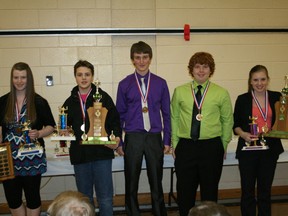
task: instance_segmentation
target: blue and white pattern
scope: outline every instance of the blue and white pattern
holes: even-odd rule
[[[15,176],[32,176],[42,174],[46,172],[47,170],[47,164],[46,157],[45,153],[41,153],[32,155],[21,156],[17,156],[19,148],[24,142],[24,138],[22,132],[22,123],[26,122],[27,121],[26,116],[26,104],[24,104],[21,110],[21,112],[19,122],[15,122],[13,123],[7,124],[7,132],[4,140],[10,142],[13,160],[14,166],[14,172]]]

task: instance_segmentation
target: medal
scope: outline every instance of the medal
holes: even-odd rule
[[[86,115],[85,117],[86,113],[86,101],[84,101],[82,100],[80,92],[78,90],[78,96],[80,101],[80,105],[82,113],[83,124],[80,127],[81,131],[83,131],[83,133],[81,137],[82,140],[85,141],[86,141],[88,137],[86,133],[85,132],[85,121]],[[90,94],[92,90],[92,88],[90,88],[89,92],[87,94],[87,99]]]
[[[206,95],[210,84],[210,82],[208,82],[205,88],[201,99],[200,102],[197,101],[194,89],[193,81],[192,84],[191,88],[193,97],[195,104],[197,107],[199,113],[196,115],[196,119],[197,121],[201,121],[203,119],[203,115],[201,113],[202,106]]]
[[[143,114],[144,113],[147,113],[148,111],[148,107],[144,106],[142,109]]]
[[[81,130],[81,131],[85,132],[85,124],[82,124],[80,128]]]
[[[270,130],[269,129],[267,125],[267,122],[262,128],[262,132],[265,133],[266,133]]]
[[[263,112],[263,111],[260,104],[255,95],[253,91],[251,91],[252,96],[255,103],[257,107],[260,112],[263,119],[265,123],[266,124],[262,127],[261,128],[263,133],[267,133],[269,130],[269,128],[267,124],[268,110],[268,94],[266,90],[265,95],[265,112]]]
[[[196,119],[197,121],[201,121],[203,117],[203,115],[199,113],[199,114],[196,115]]]
[[[86,141],[88,137],[87,134],[83,133],[81,137],[83,141]]]
[[[80,128],[81,130],[82,132],[83,130],[83,133],[81,137],[83,141],[84,139],[84,142],[87,138],[87,134],[85,134],[85,124],[83,123]]]
[[[22,133],[22,129],[20,127],[16,127],[18,128],[15,128],[17,134],[18,134]]]
[[[148,107],[147,103],[148,103],[147,99],[150,88],[150,73],[149,71],[147,86],[147,90],[145,96],[143,93],[141,89],[141,87],[138,81],[138,79],[135,71],[135,78],[138,88],[139,91],[141,95],[141,96],[142,112],[145,113],[149,112],[148,111]]]

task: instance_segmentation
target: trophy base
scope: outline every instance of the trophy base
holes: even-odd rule
[[[55,153],[54,156],[54,158],[65,158],[70,156],[70,154],[68,153]]]
[[[267,146],[244,146],[242,149],[242,151],[247,151],[262,150],[267,150],[270,148]]]
[[[116,144],[116,141],[113,140],[111,141],[107,139],[109,138],[105,137],[88,137],[88,139],[84,141],[83,139],[82,144],[85,145],[103,145],[112,144]]]
[[[18,152],[17,157],[26,156],[38,154],[42,154],[43,152],[43,148],[41,146],[37,146],[33,143],[29,143],[31,144],[26,144],[20,148]]]
[[[284,131],[281,131],[273,130],[268,133],[263,135],[266,137],[277,138],[284,139],[288,139],[288,132]]]
[[[51,139],[51,141],[72,141],[76,140],[75,136],[52,136]]]
[[[58,148],[55,149],[54,155],[53,153],[54,157],[55,158],[59,158],[68,157],[70,156],[69,151],[70,150],[66,147],[61,147],[61,151],[60,152]]]

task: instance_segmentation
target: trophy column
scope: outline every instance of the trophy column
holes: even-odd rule
[[[248,118],[251,120],[250,127],[250,131],[251,135],[255,135],[257,136],[261,135],[262,136],[261,141],[260,140],[261,145],[257,145],[257,141],[260,139],[258,138],[253,139],[251,143],[246,142],[246,147],[245,145],[242,149],[242,151],[251,150],[267,150],[269,148],[266,144],[266,142],[263,136],[263,133],[268,133],[267,132],[267,131],[263,129],[263,128],[267,128],[265,127],[262,128],[262,133],[260,135],[259,132],[259,128],[257,122],[256,122],[258,118],[257,116],[253,116]]]
[[[69,150],[70,142],[71,140],[75,140],[74,132],[72,128],[67,125],[67,115],[66,111],[68,110],[68,107],[59,107],[59,113],[58,122],[53,133],[53,136],[51,137],[51,141],[58,141],[54,149],[54,153],[55,157],[58,157],[69,156]]]

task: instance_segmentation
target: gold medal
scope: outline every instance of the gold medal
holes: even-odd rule
[[[196,115],[196,119],[197,121],[201,121],[203,117],[203,115],[199,113],[199,114]]]
[[[262,132],[266,134],[269,130],[268,125],[267,127],[267,123],[261,128],[262,130]]]
[[[22,129],[19,127],[18,127],[15,129],[17,134],[18,134],[22,133]]]
[[[81,137],[83,141],[86,141],[88,137],[87,134],[83,133]]]
[[[147,113],[148,111],[148,107],[143,107],[142,110],[143,113]]]

